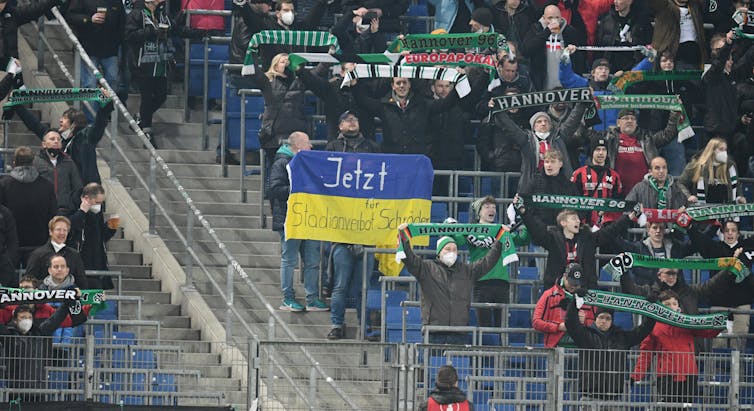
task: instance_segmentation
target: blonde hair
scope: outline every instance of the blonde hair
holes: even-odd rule
[[[278,53],[272,58],[270,66],[266,72],[264,73],[267,78],[271,81],[277,76],[286,77],[284,73],[275,72],[275,68],[280,61],[284,57],[288,57],[288,53]]]
[[[689,165],[693,170],[692,179],[692,183],[697,183],[704,175],[706,170],[708,184],[716,180],[728,185],[730,178],[727,164],[722,164],[715,169],[714,160],[716,150],[723,144],[727,145],[726,141],[720,138],[712,138],[698,157],[692,161]]]
[[[559,150],[551,148],[544,153],[543,158],[545,160],[557,160],[563,162],[563,155]]]

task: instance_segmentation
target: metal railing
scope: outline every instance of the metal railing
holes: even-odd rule
[[[269,313],[271,321],[277,324],[292,341],[300,341],[297,337],[251,280],[246,272],[233,256],[178,180],[165,161],[154,148],[123,103],[95,66],[58,9],[53,7],[52,11],[82,60],[91,71],[101,87],[108,91],[115,105],[147,149],[150,155],[149,175],[145,181],[137,167],[128,158],[124,149],[112,135],[106,134],[110,139],[112,148],[133,173],[139,184],[147,190],[149,196],[148,217],[150,234],[156,234],[155,223],[158,209],[165,218],[178,239],[186,248],[187,255],[199,266],[220,296],[226,303],[225,330],[227,343],[232,343],[233,318],[237,319],[245,331],[252,336],[257,337],[255,332],[234,305],[234,293],[233,278],[236,272]],[[210,237],[227,260],[227,270],[225,291],[214,279],[193,248],[193,220],[192,216],[198,220],[204,230]],[[158,166],[185,200],[188,210],[188,223],[185,237],[157,197],[156,177]],[[323,369],[317,366],[317,361],[302,347],[303,356],[313,366],[334,392],[355,409],[360,409],[328,376]],[[193,289],[191,269],[186,274],[186,286]],[[66,68],[61,59],[55,61],[62,68]],[[67,76],[73,85],[74,79]],[[249,397],[253,393],[249,389]]]

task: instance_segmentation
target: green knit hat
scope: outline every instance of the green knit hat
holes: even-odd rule
[[[444,237],[439,238],[437,242],[436,250],[436,254],[438,254],[439,255],[441,251],[445,246],[446,245],[450,243],[454,243],[455,245],[456,241],[452,238],[447,236],[442,236]]]

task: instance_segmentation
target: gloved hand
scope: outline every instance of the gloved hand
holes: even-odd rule
[[[524,201],[518,194],[516,194],[513,199],[513,203],[512,201],[513,206],[517,212],[517,213],[521,214],[525,212],[525,208]]]
[[[587,288],[582,286],[583,287],[580,287],[575,290],[575,294],[580,297],[584,297],[587,295],[588,291],[588,289]]]

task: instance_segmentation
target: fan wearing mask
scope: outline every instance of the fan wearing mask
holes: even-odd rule
[[[40,150],[35,157],[32,164],[35,169],[39,172],[40,176],[51,182],[54,187],[57,201],[58,211],[57,215],[69,215],[76,207],[74,203],[78,194],[82,187],[82,182],[76,165],[69,155],[62,151],[62,138],[60,133],[54,130],[50,130],[43,136]]]
[[[495,265],[500,258],[502,247],[500,242],[496,241],[486,256],[482,259],[470,264],[458,260],[458,246],[452,237],[442,237],[437,240],[436,256],[433,260],[422,259],[413,252],[409,240],[402,232],[407,226],[404,222],[398,228],[406,255],[404,262],[406,268],[417,280],[421,288],[421,312],[423,325],[458,326],[468,326],[470,311],[472,290],[475,282],[488,273]],[[466,344],[467,333],[442,332],[434,332],[429,334],[429,343],[434,344]]]
[[[689,205],[702,205],[706,203],[716,204],[741,203],[746,203],[746,199],[737,190],[737,172],[735,162],[729,159],[726,140],[719,138],[712,138],[707,144],[703,151],[695,156],[687,166],[678,181],[691,195],[687,198]]]
[[[48,263],[51,257],[56,254],[64,256],[70,273],[74,278],[75,284],[80,288],[85,289],[90,288],[85,272],[84,264],[78,251],[73,247],[66,244],[71,227],[71,223],[68,218],[61,216],[55,216],[48,223],[50,240],[30,253],[27,263],[25,275],[31,276],[39,280],[43,280],[48,274]]]
[[[105,199],[105,192],[103,187],[96,183],[90,183],[83,188],[79,207],[70,217],[71,225],[70,246],[76,249],[80,254],[86,270],[100,270],[105,271],[109,270],[105,245],[115,234],[119,225],[119,216],[111,215],[106,221],[102,212]],[[113,285],[111,277],[99,277],[99,284],[95,284],[97,288],[112,289]],[[93,277],[91,281],[97,281]]]

